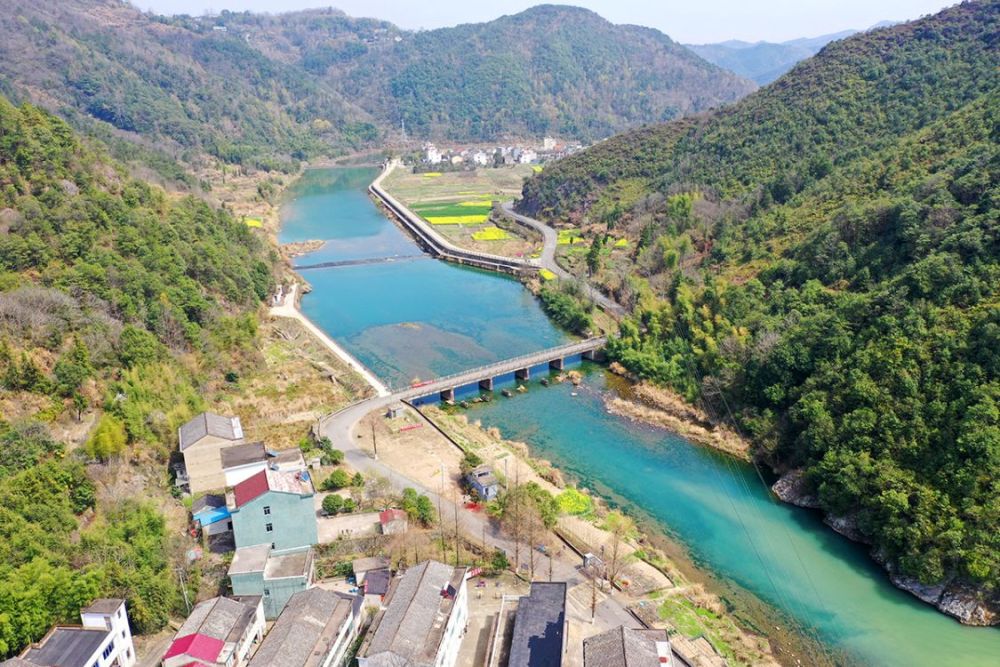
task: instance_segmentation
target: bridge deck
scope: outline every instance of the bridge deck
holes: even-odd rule
[[[607,341],[607,337],[601,336],[509,359],[436,379],[420,386],[406,388],[393,394],[393,398],[400,400],[411,400],[437,394],[443,391],[474,384],[482,380],[512,373],[516,371],[544,364],[554,360],[594,351],[603,348]]]

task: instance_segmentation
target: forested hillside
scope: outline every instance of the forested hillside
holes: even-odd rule
[[[143,13],[120,0],[68,0],[42,3],[29,0],[4,0],[0,16],[0,74],[6,81],[8,94],[22,92],[27,99],[67,116],[89,131],[109,128],[108,137],[127,138],[143,148],[183,160],[204,152],[231,163],[270,168],[287,166],[292,160],[364,146],[377,136],[365,113],[300,69],[270,58],[250,46],[241,34],[213,30],[214,22],[196,22],[189,27]]]
[[[655,29],[611,24],[593,12],[573,7],[544,5],[485,23],[413,33],[402,32],[388,24],[362,24],[332,11],[317,11],[267,17],[232,15],[226,24],[255,30],[249,42],[262,50],[277,49],[284,57],[321,76],[389,128],[398,129],[403,120],[411,136],[493,140],[511,136],[540,137],[547,134],[594,141],[626,128],[669,119],[733,101],[754,89],[751,83],[706,62]]]
[[[828,514],[842,517],[906,586],[914,581],[949,584],[926,597],[969,623],[996,623],[1000,597],[1000,146],[1000,74],[997,69],[1000,2],[968,2],[929,18],[837,42],[760,92],[720,112],[625,134],[548,168],[524,187],[523,211],[581,227],[599,244],[607,236],[632,238],[632,253],[595,253],[594,278],[635,311],[611,346],[612,355],[637,375],[665,384],[736,422],[755,442],[758,456],[780,472],[804,468],[807,487]],[[979,602],[960,612],[948,602],[952,594]]]
[[[594,140],[620,130],[718,106],[750,92],[754,84],[706,62],[655,30],[610,24],[589,11],[547,5],[491,22],[414,34],[373,19],[353,19],[333,9],[275,15],[223,12],[219,17],[165,17],[141,12],[121,0],[70,0],[40,3],[29,0],[4,0],[0,18],[0,91],[16,99],[33,102],[65,117],[77,127],[110,143],[121,157],[154,165],[162,174],[186,178],[176,163],[195,164],[202,153],[251,168],[292,169],[298,160],[378,147],[385,136],[398,137],[404,120],[409,137],[417,139],[490,140],[558,134],[568,139]]]
[[[127,597],[134,632],[158,631],[183,606],[175,567],[187,567],[188,582],[197,587],[197,569],[185,563],[176,525],[170,532],[156,500],[165,494],[165,466],[177,426],[203,406],[198,382],[234,368],[254,335],[256,308],[272,284],[270,253],[244,224],[194,198],[177,199],[133,178],[100,147],[80,139],[65,122],[29,105],[15,107],[0,97],[0,443],[0,659],[41,637],[54,621],[73,622],[81,606],[100,595]]]

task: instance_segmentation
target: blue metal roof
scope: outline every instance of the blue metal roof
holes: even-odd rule
[[[193,515],[194,520],[198,521],[203,527],[229,518],[230,514],[229,509],[225,506],[220,507],[206,507]]]

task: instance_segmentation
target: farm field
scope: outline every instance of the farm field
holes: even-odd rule
[[[467,172],[436,172],[416,174],[406,169],[398,169],[389,176],[384,183],[385,188],[417,214],[433,225],[436,231],[458,246],[478,251],[513,257],[529,257],[537,254],[541,247],[541,239],[529,239],[522,228],[505,220],[493,218],[493,202],[513,199],[519,196],[524,179],[534,172],[529,164],[497,169],[479,169]]]

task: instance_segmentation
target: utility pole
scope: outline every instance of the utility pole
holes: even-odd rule
[[[592,564],[590,568],[591,572],[592,588],[592,593],[591,608],[592,614],[591,623],[594,624],[596,616],[596,584],[597,576],[596,569]]]
[[[184,576],[183,568],[178,567],[174,569],[177,572],[181,587],[184,599],[188,614],[191,612],[191,607],[189,599],[188,593]]]
[[[371,423],[372,441],[374,452],[374,459],[378,461],[377,445],[375,427],[375,422],[374,419]]]
[[[553,574],[553,560],[552,553],[548,553],[548,563],[549,567],[548,572],[548,578],[549,582],[552,582]]]
[[[438,514],[440,538],[440,550],[441,560],[443,563],[445,559],[444,556],[445,544],[443,522],[443,517],[441,504],[443,492],[444,468],[443,462],[440,466],[441,479],[439,487],[438,502]]]
[[[459,508],[457,500],[455,496],[455,492],[453,489],[453,498],[455,513],[455,567],[459,567],[459,549],[460,545],[459,534]]]

